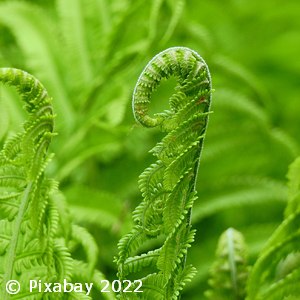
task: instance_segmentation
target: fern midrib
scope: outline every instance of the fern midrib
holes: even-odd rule
[[[194,166],[193,178],[190,184],[192,192],[196,192],[196,185],[198,176],[198,172],[200,165],[201,156],[204,143],[205,133],[199,136],[199,141],[198,150],[196,154],[196,162]],[[187,218],[187,226],[191,227],[192,219],[192,207],[188,209]],[[205,115],[210,113],[210,106],[211,100],[206,108],[202,114]],[[187,253],[186,253],[182,262],[182,267],[185,268],[187,259]],[[205,124],[203,128],[207,128],[208,124],[208,119],[206,119]],[[211,82],[210,80],[209,88],[211,91]],[[209,72],[207,69],[207,74],[209,74]],[[180,295],[179,298],[180,300]]]
[[[32,189],[33,183],[33,181],[29,181],[29,182],[24,192],[21,202],[18,214],[16,219],[14,229],[13,227],[13,232],[10,245],[6,259],[6,266],[5,270],[6,270],[5,274],[3,278],[3,282],[5,283],[10,280],[12,280],[15,258],[16,250],[18,243],[19,236],[21,236],[20,232],[21,230],[22,221],[27,209],[29,201],[29,196]],[[2,288],[1,299],[6,300],[10,299],[10,295],[5,291],[7,290],[3,289]]]
[[[2,194],[0,197],[0,202],[3,203],[7,203],[11,206],[15,206],[18,207],[18,205],[13,203],[10,203],[12,202],[8,200],[18,197],[18,196],[22,194],[19,192],[17,193],[5,195],[3,196]]]
[[[0,203],[3,205],[4,204],[9,206],[12,207],[18,208],[20,206],[16,203],[12,203],[11,201],[8,201],[12,198],[15,198],[15,194],[14,197],[10,196],[12,197],[2,198],[0,198]]]
[[[136,256],[132,258],[128,259],[124,262],[124,266],[126,266],[130,264],[135,262],[136,261],[144,260],[150,258],[155,258],[159,257],[160,254],[158,250],[157,253],[147,254],[144,256]],[[161,248],[157,249],[160,250],[160,249]]]
[[[10,239],[10,236],[2,234],[0,234],[0,239],[4,239],[10,241],[11,237]],[[1,278],[1,274],[0,276]]]
[[[229,229],[226,233],[227,238],[228,256],[229,263],[231,272],[231,279],[233,287],[234,295],[237,300],[237,279],[236,281],[237,273],[235,259],[235,255],[234,238],[232,229]]]
[[[197,160],[195,164],[193,173],[193,177],[190,184],[191,190],[191,192],[196,192],[196,186],[198,173],[202,151],[203,145],[203,138],[201,138],[201,139],[199,142],[199,146],[198,150],[196,154],[196,158]],[[186,226],[191,227],[192,223],[192,207],[188,209],[188,212],[186,218]],[[184,258],[182,261],[182,265],[183,269],[185,268],[187,259],[187,252],[184,256]],[[192,229],[187,230],[190,232],[191,230]],[[207,120],[206,122],[206,127],[207,125]],[[180,300],[180,295],[179,298]]]
[[[0,180],[11,179],[15,179],[24,180],[24,177],[15,175],[2,175],[4,176],[0,176]]]
[[[16,256],[15,261],[25,258],[27,258],[31,256],[36,257],[34,256],[39,255],[43,253],[42,251],[32,251],[30,252],[23,253],[20,255]]]

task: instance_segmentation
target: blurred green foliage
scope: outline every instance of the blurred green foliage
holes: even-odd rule
[[[266,240],[281,221],[287,198],[286,175],[289,165],[299,154],[300,106],[299,102],[300,50],[300,4],[298,0],[282,1],[211,0],[207,1],[185,0],[94,0],[10,1],[0,0],[0,66],[22,68],[37,77],[52,95],[56,114],[56,136],[50,149],[56,154],[47,172],[61,182],[60,187],[68,202],[75,221],[87,227],[94,236],[99,246],[99,268],[111,279],[115,279],[116,267],[112,261],[117,252],[117,241],[131,226],[131,212],[141,199],[137,186],[138,176],[152,160],[148,152],[161,137],[156,130],[145,130],[134,123],[131,111],[131,95],[136,81],[146,62],[158,52],[168,47],[177,45],[189,47],[200,53],[210,67],[214,88],[212,113],[210,120],[198,178],[198,199],[193,212],[193,225],[197,230],[196,239],[187,259],[199,270],[196,277],[186,289],[182,299],[196,300],[204,299],[209,268],[213,260],[218,237],[227,227],[235,227],[244,234],[249,248],[250,263],[254,261]],[[19,100],[14,90],[0,87],[0,142],[22,124],[23,114]],[[156,93],[153,111],[159,111],[167,106],[167,97],[172,94],[172,84],[164,84]]]

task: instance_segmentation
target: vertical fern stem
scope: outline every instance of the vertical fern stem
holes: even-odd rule
[[[197,52],[185,47],[172,47],[158,54],[150,61],[142,72],[134,89],[132,106],[135,119],[142,125],[146,127],[157,127],[166,134],[162,140],[150,152],[158,159],[142,173],[139,180],[139,187],[143,198],[141,203],[134,212],[134,229],[119,242],[118,273],[119,277],[124,279],[131,274],[143,281],[144,296],[148,299],[179,299],[181,291],[185,283],[190,280],[195,270],[190,266],[186,266],[186,260],[187,250],[194,239],[195,232],[191,228],[191,218],[193,202],[197,199],[196,190],[197,175],[204,138],[207,126],[211,100],[211,78],[207,65]],[[150,116],[149,109],[152,94],[163,79],[167,79],[173,75],[177,82],[174,93],[169,99],[170,109]],[[141,246],[150,239],[164,240],[161,246],[157,249],[142,253]],[[127,299],[127,295],[123,293],[119,298]]]

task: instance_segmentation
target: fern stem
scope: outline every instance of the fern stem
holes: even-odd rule
[[[237,282],[236,277],[237,279],[237,273],[235,259],[236,253],[235,255],[234,241],[234,237],[233,239],[234,233],[232,228],[229,228],[226,232],[227,238],[228,256],[229,266],[230,264],[231,275],[232,287],[234,291],[235,297],[237,294]]]
[[[10,244],[6,261],[5,272],[3,280],[4,284],[5,283],[12,279],[13,279],[14,267],[14,262],[15,262],[18,242],[18,238],[21,236],[20,231],[21,231],[21,227],[26,211],[27,210],[30,198],[30,193],[32,190],[33,182],[29,182],[23,194],[23,196],[21,200],[17,217],[14,225],[13,234],[10,241]],[[11,297],[10,296],[6,291],[5,289],[1,289],[1,299],[7,300]]]

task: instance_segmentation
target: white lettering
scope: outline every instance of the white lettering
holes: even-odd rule
[[[57,282],[53,283],[49,282],[42,282],[42,280],[30,280],[29,283],[29,289],[30,293],[37,291],[40,293],[59,293],[63,292],[65,293],[69,293],[74,291],[76,293],[81,293],[85,292],[86,295],[89,296],[91,292],[93,285],[93,283],[74,283],[68,282],[65,278],[62,283]]]
[[[44,291],[45,292],[52,292],[51,288],[52,284],[53,283],[44,283],[45,288]]]
[[[81,283],[75,283],[74,286],[74,292],[83,292],[83,288]]]
[[[56,292],[61,292],[62,291],[62,287],[60,283],[54,283],[54,286],[51,292],[55,293]],[[44,292],[46,292],[45,290]]]
[[[85,283],[85,286],[87,291],[86,295],[89,296],[90,293],[93,286],[93,283],[88,284],[90,283]]]
[[[36,289],[38,285],[37,281],[35,280],[30,280],[30,289],[29,289],[31,293],[33,290],[34,289]]]
[[[64,285],[63,283],[64,287],[64,292],[68,293],[73,291],[73,285],[72,283],[68,283],[66,279],[64,279]]]

